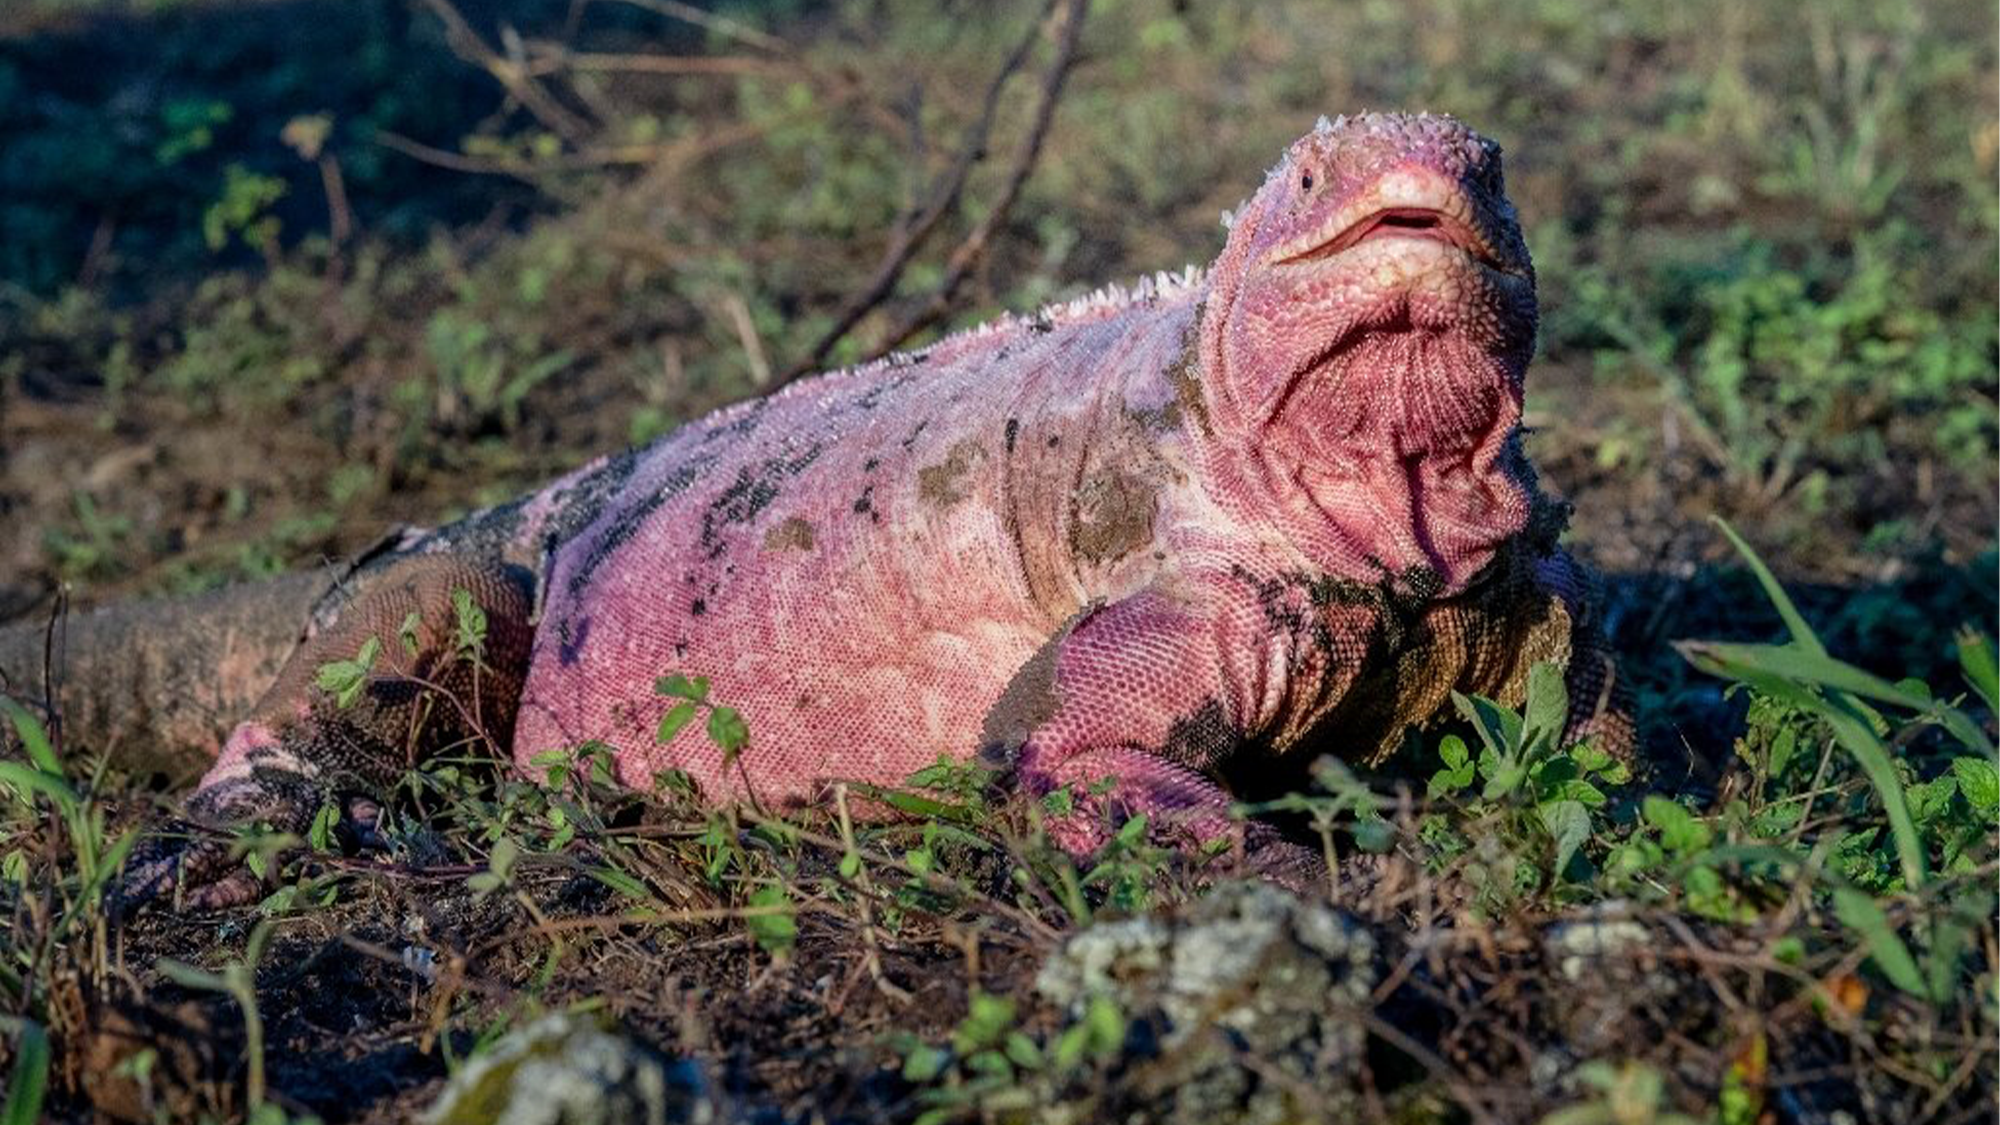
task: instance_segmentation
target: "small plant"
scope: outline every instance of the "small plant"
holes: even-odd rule
[[[1092,996],[1081,1015],[1044,1043],[1020,1028],[1015,1002],[1007,998],[976,991],[969,997],[967,1014],[956,1027],[947,1046],[931,1044],[905,1033],[896,1037],[897,1048],[903,1057],[902,1078],[920,1087],[919,1102],[927,1108],[915,1119],[921,1125],[938,1125],[952,1120],[1031,1115],[1035,1107],[1056,1103],[1063,1086],[1085,1074],[1090,1067],[1115,1057],[1126,1041],[1127,1021],[1114,1000],[1101,994]]]
[[[705,729],[707,737],[724,755],[725,765],[734,763],[749,741],[748,726],[736,709],[711,702],[709,680],[702,676],[689,677],[678,672],[657,679],[655,687],[658,696],[677,700],[662,717],[656,732],[656,742],[662,745],[670,743],[689,722],[705,710],[707,717]]]
[[[233,163],[226,168],[222,193],[204,213],[202,224],[204,240],[211,251],[221,251],[237,238],[270,258],[276,255],[281,224],[277,217],[269,213],[270,208],[287,194],[288,186],[282,178],[253,172],[242,165]]]
[[[1610,798],[1605,790],[1630,781],[1630,769],[1586,740],[1565,746],[1562,736],[1568,713],[1568,696],[1561,667],[1541,663],[1530,669],[1525,710],[1518,713],[1486,697],[1453,693],[1454,704],[1482,744],[1476,758],[1461,737],[1447,734],[1437,751],[1445,767],[1431,777],[1427,791],[1432,800],[1447,799],[1478,820],[1498,825],[1498,838],[1534,841],[1542,862],[1520,865],[1508,882],[1523,887],[1540,885],[1543,862],[1552,881],[1581,882],[1592,873],[1582,849],[1593,833],[1593,814],[1605,809]],[[1453,855],[1465,846],[1439,818],[1427,821],[1427,838]]]
[[[1593,1060],[1580,1066],[1575,1075],[1577,1083],[1591,1091],[1593,1096],[1578,1104],[1543,1117],[1540,1125],[1698,1125],[1698,1119],[1671,1110],[1663,1074],[1644,1062],[1626,1062],[1615,1065],[1605,1060]]]

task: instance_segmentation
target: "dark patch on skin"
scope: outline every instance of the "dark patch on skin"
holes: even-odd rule
[[[648,517],[699,479],[715,459],[711,453],[692,458],[672,471],[660,486],[640,501],[620,512],[612,523],[591,544],[587,553],[571,574],[567,583],[567,593],[574,598],[590,583],[596,572],[618,549],[631,540]]]
[[[914,428],[901,442],[901,447],[907,451],[913,447],[930,423],[930,419],[923,419],[918,421]]]
[[[1150,543],[1158,502],[1156,487],[1143,480],[1113,468],[1087,477],[1078,488],[1068,530],[1071,549],[1080,560],[1100,565],[1112,562]]]
[[[767,549],[774,550],[794,549],[804,551],[811,551],[815,545],[815,537],[812,526],[807,520],[797,516],[789,518],[774,526],[765,534],[764,545]]]
[[[558,660],[563,667],[571,667],[578,663],[582,649],[587,640],[590,630],[591,618],[585,617],[575,621],[565,620],[557,623],[558,633]]]
[[[543,555],[588,528],[625,486],[638,463],[642,450],[628,449],[607,459],[602,466],[551,496],[551,513],[536,545],[522,543],[524,512],[539,494],[531,492],[500,505],[471,514],[406,548],[387,553],[383,557],[391,561],[407,553],[433,551],[440,543],[452,553],[475,558],[539,564],[543,559],[519,557],[527,550],[539,550]]]
[[[1180,429],[1184,409],[1179,398],[1158,408],[1141,408],[1128,410],[1128,415],[1141,430],[1154,434],[1170,433]]]
[[[1201,388],[1202,373],[1198,343],[1205,304],[1197,304],[1190,325],[1182,334],[1181,351],[1167,366],[1164,373],[1166,380],[1175,388],[1177,403],[1185,414],[1195,418],[1205,436],[1213,437],[1214,433]]]
[[[1054,633],[1019,667],[985,717],[980,738],[979,761],[990,767],[1009,771],[1017,765],[1020,751],[1038,730],[1059,711],[1061,700],[1056,671],[1062,643],[1103,605],[1095,601],[1076,612],[1058,626]]]
[[[948,507],[969,498],[972,493],[965,479],[986,455],[984,450],[975,440],[962,439],[951,447],[944,461],[936,465],[921,468],[918,473],[920,499],[940,507]]]
[[[864,472],[873,472],[880,466],[880,459],[876,457],[871,456],[864,461],[862,468]]]
[[[698,597],[693,600],[690,606],[690,614],[693,616],[703,616],[707,611],[707,603],[705,598]]]
[[[1009,417],[1006,421],[1004,428],[1004,444],[1005,450],[1009,455],[1014,452],[1020,427],[1018,419]]]
[[[557,499],[556,510],[543,534],[544,549],[569,541],[595,521],[612,499],[622,491],[639,462],[641,450],[628,449],[615,456],[597,471],[576,482]]]
[[[862,495],[853,502],[852,511],[858,515],[867,515],[873,522],[880,523],[880,516],[873,508],[872,497],[875,485],[871,484],[864,488]]]
[[[1047,448],[1052,449],[1059,447],[1061,440],[1061,436],[1052,434],[1045,443]]]
[[[1229,719],[1220,700],[1210,699],[1199,706],[1196,710],[1173,721],[1159,751],[1160,757],[1199,772],[1210,772],[1226,760],[1242,741],[1242,734]]]
[[[740,468],[736,479],[712,501],[703,515],[700,543],[709,559],[719,558],[727,547],[724,535],[726,528],[750,523],[776,499],[784,482],[800,474],[820,456],[823,446],[816,443],[804,451],[790,458],[769,458],[753,468],[748,466]]]

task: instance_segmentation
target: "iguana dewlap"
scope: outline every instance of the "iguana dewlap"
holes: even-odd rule
[[[1292,146],[1230,223],[1226,245],[1211,266],[971,330],[918,352],[814,378],[692,423],[647,447],[600,460],[523,499],[393,543],[316,612],[317,627],[249,719],[237,727],[188,807],[197,820],[299,819],[331,794],[378,786],[407,763],[412,689],[384,675],[357,708],[336,710],[312,681],[319,664],[352,657],[368,635],[402,671],[449,667],[453,589],[474,592],[491,620],[482,680],[449,685],[476,698],[483,726],[510,735],[516,761],[593,739],[613,746],[620,779],[644,788],[659,770],[685,770],[711,798],[806,803],[836,778],[892,784],[943,754],[1004,762],[1032,792],[1073,784],[1078,810],[1056,826],[1065,847],[1090,850],[1119,816],[1137,813],[1184,841],[1227,836],[1229,794],[1305,742],[1363,761],[1380,757],[1447,703],[1453,688],[1518,699],[1530,664],[1568,658],[1576,727],[1626,728],[1605,706],[1608,664],[1588,633],[1575,570],[1555,546],[1563,509],[1542,497],[1520,447],[1521,382],[1535,342],[1534,274],[1491,142],[1448,117],[1367,114],[1320,125]],[[712,697],[743,714],[751,741],[732,765],[693,722],[662,746],[656,678],[673,671],[708,678]],[[433,708],[424,742],[460,738],[449,708]]]

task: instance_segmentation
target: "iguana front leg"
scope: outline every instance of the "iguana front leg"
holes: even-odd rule
[[[487,741],[506,751],[530,654],[532,591],[523,570],[438,554],[402,560],[372,577],[328,626],[299,645],[251,713],[235,727],[219,757],[184,805],[184,823],[147,841],[128,864],[120,896],[130,908],[172,891],[183,905],[212,906],[242,900],[258,889],[246,871],[232,864],[222,831],[260,822],[285,832],[304,833],[321,807],[337,800],[355,835],[366,838],[373,802],[409,765],[430,752],[471,741]],[[372,649],[368,672],[351,699],[342,700],[318,682],[321,668],[336,661],[352,661]]]
[[[1329,652],[1274,626],[1254,587],[1238,576],[1219,575],[1085,609],[1020,670],[987,719],[986,757],[1012,766],[1022,787],[1039,795],[1067,785],[1075,810],[1050,822],[1053,841],[1076,855],[1102,848],[1119,820],[1144,814],[1154,835],[1192,851],[1223,843],[1244,848],[1252,865],[1296,882],[1312,878],[1313,856],[1260,825],[1230,816],[1231,796],[1214,777],[1227,758],[1251,739],[1284,724],[1298,702],[1299,689],[1324,680]]]

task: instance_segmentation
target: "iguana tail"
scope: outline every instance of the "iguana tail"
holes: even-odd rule
[[[165,771],[177,777],[199,774],[216,754],[232,726],[263,693],[301,637],[313,608],[333,586],[339,571],[323,568],[187,597],[121,604],[48,622],[33,621],[0,627],[0,690],[42,713],[54,708],[66,749],[107,752],[124,766]],[[6,724],[0,723],[0,745],[12,735]]]

